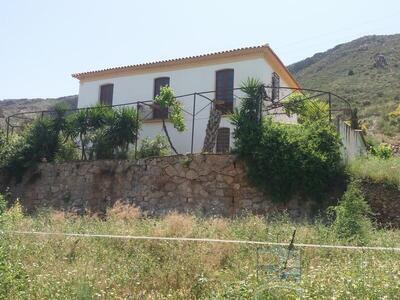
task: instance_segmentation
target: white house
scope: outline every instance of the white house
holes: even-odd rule
[[[254,47],[244,48],[202,55],[134,65],[99,70],[73,74],[80,82],[79,92],[78,107],[82,108],[92,106],[98,103],[113,105],[152,100],[159,92],[161,86],[170,85],[177,95],[188,95],[178,98],[184,106],[187,129],[182,133],[177,132],[170,123],[166,123],[174,145],[179,153],[191,152],[192,124],[194,124],[193,141],[193,152],[200,152],[202,148],[207,124],[212,104],[209,99],[217,99],[217,108],[227,114],[240,105],[240,91],[231,89],[238,87],[249,78],[257,78],[266,84],[275,88],[272,97],[281,98],[291,91],[277,88],[282,87],[301,88],[278,57],[267,44]],[[152,107],[140,112],[145,118],[139,138],[153,137],[162,132],[162,125],[161,118],[165,111],[152,111]],[[227,151],[232,144],[232,127],[226,114],[222,118],[217,141],[217,151]],[[192,117],[193,111],[195,115],[194,122]],[[195,97],[193,93],[199,93]]]

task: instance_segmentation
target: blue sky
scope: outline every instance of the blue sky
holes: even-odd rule
[[[103,68],[199,54],[221,50],[268,43],[287,65],[339,44],[368,34],[391,34],[400,32],[400,0],[383,0],[378,2],[369,0],[338,0],[334,1],[300,0],[259,1],[255,0],[202,0],[197,1],[181,0],[145,0],[137,1],[107,0],[0,0],[0,99],[11,98],[56,97],[78,93],[78,81],[70,77],[71,73]]]

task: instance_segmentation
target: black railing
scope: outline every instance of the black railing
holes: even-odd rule
[[[314,89],[303,89],[287,87],[278,87],[278,94],[279,98],[274,100],[272,97],[273,90],[277,87],[264,86],[265,92],[265,98],[262,105],[262,110],[265,115],[284,115],[285,113],[282,108],[283,104],[282,101],[294,93],[301,93],[306,94],[308,99],[313,103],[318,100],[326,102],[328,106],[328,111],[326,116],[331,121],[336,117],[340,115],[345,119],[350,119],[352,113],[350,102],[344,98],[333,93]],[[176,96],[176,98],[181,100],[184,113],[189,116],[189,121],[191,118],[191,123],[190,146],[191,153],[194,153],[194,147],[196,123],[196,117],[207,108],[214,108],[222,110],[223,115],[232,112],[233,108],[238,106],[238,102],[243,95],[240,88],[233,88],[233,101],[226,102],[215,99],[215,90],[209,91],[197,92]],[[28,123],[38,118],[42,118],[45,116],[50,116],[55,113],[55,110],[40,110],[42,111],[22,112],[11,115],[6,118],[6,130],[7,138],[14,133],[18,129],[23,127]],[[144,101],[139,101],[129,102],[107,106],[103,108],[111,108],[127,106],[136,107],[138,120],[146,120],[153,119],[154,115],[162,114],[162,108],[155,104],[153,100],[148,100]],[[85,107],[87,108],[66,109],[65,112],[67,114],[83,110],[87,110],[94,109],[94,107]],[[134,144],[137,151],[138,137],[136,137]],[[206,104],[200,102],[200,99],[207,99]],[[188,109],[188,103],[192,105],[191,109]],[[319,109],[316,103],[314,108]]]

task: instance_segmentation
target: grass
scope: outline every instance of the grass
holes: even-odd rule
[[[218,299],[252,299],[257,291],[268,286],[264,276],[256,277],[256,246],[245,245],[162,241],[140,241],[107,239],[103,238],[45,237],[4,234],[0,241],[0,299]],[[285,216],[266,218],[251,215],[238,218],[201,218],[191,215],[172,214],[158,218],[146,218],[136,209],[119,205],[109,211],[105,220],[94,216],[78,217],[54,211],[44,211],[35,216],[23,216],[18,204],[3,215],[0,223],[3,230],[28,230],[62,232],[95,233],[181,237],[189,237],[289,242],[295,225],[297,229],[296,243],[344,244],[333,235],[330,227],[320,224],[293,224]],[[307,248],[302,253],[302,272],[301,287],[305,299],[395,299],[400,293],[400,253],[388,252]],[[400,232],[392,230],[376,230],[371,233],[369,245],[384,246],[400,246]],[[262,299],[286,298],[294,299],[297,295],[280,289],[266,291]]]
[[[348,168],[349,172],[356,178],[365,179],[375,182],[380,183],[384,183],[396,186],[400,188],[400,157],[394,157],[387,159],[382,159],[375,157],[370,156],[368,157],[362,157],[351,162]]]

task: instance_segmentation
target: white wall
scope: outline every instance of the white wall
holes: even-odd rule
[[[170,71],[149,73],[85,82],[80,83],[78,106],[80,108],[94,105],[98,102],[100,86],[104,84],[110,83],[114,84],[113,104],[120,104],[139,101],[145,101],[153,99],[154,79],[165,76],[170,77],[170,85],[177,95],[182,95],[196,92],[211,91],[215,91],[215,81],[216,71],[223,69],[230,68],[234,69],[234,87],[240,87],[241,83],[250,77],[256,78],[262,81],[266,84],[270,85],[273,70],[263,58],[256,58],[237,62],[210,65]],[[200,113],[195,117],[195,127],[194,152],[200,152],[202,147],[209,115],[210,109],[209,101],[197,95],[195,111]],[[190,152],[191,140],[192,118],[189,114],[185,114],[187,128],[185,132],[179,133],[169,123],[168,128],[173,142],[179,153],[185,153]],[[143,123],[142,131],[139,138],[153,137],[157,134],[162,132],[162,126],[161,122]],[[182,102],[185,111],[193,112],[193,96],[178,99]],[[231,127],[231,134],[233,129],[227,118],[223,118],[221,122],[221,127]],[[204,94],[214,100],[214,93]],[[286,84],[281,78],[281,86],[286,86]],[[235,95],[241,95],[240,91],[235,91]],[[239,105],[236,100],[235,107]],[[198,112],[207,105],[209,106]]]
[[[367,149],[363,136],[362,130],[358,130],[352,129],[350,125],[339,119],[337,122],[337,129],[342,142],[341,150],[343,159],[346,163],[366,153]]]

